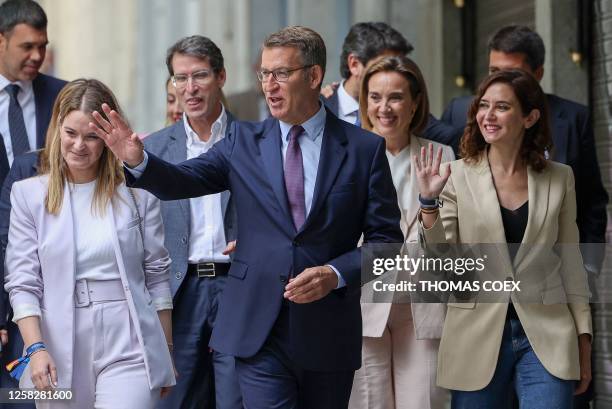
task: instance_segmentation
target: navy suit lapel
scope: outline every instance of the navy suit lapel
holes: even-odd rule
[[[346,151],[347,137],[337,117],[328,111],[323,136],[321,151],[311,209],[301,231],[307,228],[320,210],[336,178],[338,172],[346,156]]]
[[[36,146],[32,148],[33,150],[43,148],[47,129],[48,128],[53,103],[54,99],[49,96],[45,91],[42,77],[39,75],[34,79],[32,83],[35,101],[36,132]]]
[[[270,120],[264,130],[261,138],[260,147],[261,156],[268,179],[276,197],[279,207],[288,221],[292,220],[288,207],[288,202],[284,180],[284,171],[282,159],[280,126],[278,120]]]
[[[230,194],[229,190],[221,192],[221,200],[222,212],[224,220],[226,220],[227,212],[230,198]],[[234,120],[233,116],[230,112],[226,110],[226,126],[225,137],[227,137],[229,133],[231,125]]]

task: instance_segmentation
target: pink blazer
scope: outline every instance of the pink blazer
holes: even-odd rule
[[[14,183],[11,193],[11,210],[8,247],[6,253],[5,287],[13,307],[26,304],[39,306],[42,312],[41,323],[42,336],[56,364],[60,388],[70,388],[72,383],[73,347],[75,341],[74,326],[75,253],[73,221],[69,187],[67,183],[64,192],[64,201],[59,215],[53,215],[47,212],[44,205],[49,176],[39,176]],[[170,260],[163,244],[164,237],[159,201],[149,193],[138,189],[134,191],[140,214],[143,218],[144,248],[139,229],[139,220],[127,187],[122,184],[107,209],[114,223],[113,241],[119,272],[139,342],[143,349],[145,364],[151,389],[175,384],[171,359],[163,332],[152,298],[171,297],[168,270]],[[21,378],[21,387],[33,387],[28,368]]]

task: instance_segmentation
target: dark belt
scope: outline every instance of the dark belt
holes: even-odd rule
[[[200,278],[204,277],[213,278],[219,276],[224,276],[228,273],[230,265],[229,263],[217,263],[209,262],[207,263],[188,264],[187,273],[195,275]]]

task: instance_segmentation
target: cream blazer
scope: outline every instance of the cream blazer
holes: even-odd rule
[[[565,248],[549,265],[554,268],[552,276],[558,279],[536,289],[542,294],[539,302],[520,303],[519,294],[513,291],[510,296],[525,332],[536,355],[550,374],[562,379],[579,379],[578,334],[592,334],[592,325],[585,271],[577,244],[572,252]],[[573,172],[569,166],[550,161],[540,174],[528,167],[528,198],[529,202],[528,221],[522,243],[530,245],[521,246],[512,264],[505,244],[493,262],[504,276],[525,282],[543,282],[537,275],[546,273],[536,267],[543,250],[551,250],[556,243],[579,243],[576,221],[576,201]],[[468,391],[480,390],[490,383],[496,367],[508,305],[507,303],[479,303],[476,295],[476,301],[468,303],[449,303],[438,356],[438,386],[450,389]],[[451,163],[451,175],[442,194],[444,204],[440,211],[440,216],[431,228],[426,230],[419,224],[424,244],[444,242],[459,243],[505,243],[505,234],[498,200],[487,156],[483,155],[477,165],[470,165],[461,160]],[[559,292],[565,292],[574,302],[559,303]]]
[[[418,199],[419,192],[415,173],[411,167],[410,176],[399,174],[392,165],[392,177],[397,192],[399,205],[401,213],[401,226],[406,242],[414,246],[418,243],[418,225],[417,218],[420,206]],[[363,337],[381,337],[387,324],[391,309],[393,304],[388,302],[368,302],[377,298],[373,292],[372,283],[367,283],[362,289],[362,299],[361,308],[363,324]],[[412,316],[417,339],[439,339],[442,333],[442,329],[446,308],[443,304],[411,303]],[[440,146],[443,150],[442,162],[449,162],[455,159],[451,147],[411,135],[409,149],[399,153],[395,160],[403,160],[410,161],[414,155],[419,155],[422,147],[428,148],[428,143],[432,143],[436,152]],[[395,282],[399,280],[395,271],[384,273],[393,275],[385,280]]]
[[[39,176],[17,182],[12,186],[9,238],[6,254],[6,267],[5,288],[9,294],[11,305],[30,305],[39,306],[42,313],[41,328],[43,339],[57,366],[59,388],[70,388],[72,383],[73,347],[75,342],[74,325],[75,254],[73,219],[69,186],[65,185],[63,205],[58,215],[48,213],[44,204],[48,183],[48,176]],[[175,381],[171,359],[158,315],[152,302],[152,298],[171,297],[168,272],[170,260],[163,244],[164,235],[159,201],[149,193],[138,189],[134,190],[142,221],[144,240],[140,236],[138,216],[128,189],[122,184],[107,209],[113,221],[113,243],[120,275],[138,339],[143,351],[150,389],[173,385]],[[33,387],[27,367],[19,382],[21,387]]]

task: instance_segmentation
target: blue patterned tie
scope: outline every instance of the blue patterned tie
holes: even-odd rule
[[[361,127],[362,125],[360,115],[360,111],[358,110],[354,112],[356,112],[356,120],[355,124],[357,127]]]
[[[296,125],[291,128],[289,135],[289,141],[286,153],[284,167],[284,176],[286,189],[290,208],[294,224],[298,231],[305,221],[305,204],[304,181],[303,161],[301,149],[297,139],[304,130],[301,126]]]
[[[17,99],[17,96],[20,90],[19,86],[15,84],[9,84],[5,89],[9,95],[10,99],[9,105],[8,116],[9,128],[11,139],[13,158],[30,150],[30,148],[23,115],[22,109]]]

